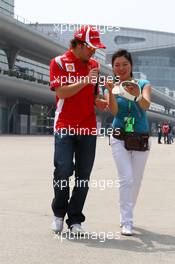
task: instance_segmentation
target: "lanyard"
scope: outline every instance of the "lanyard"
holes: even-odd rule
[[[131,109],[132,103],[129,99],[128,102],[128,117],[132,116],[131,115]],[[136,102],[135,104],[136,110],[139,118],[141,118],[141,114],[138,106]]]
[[[128,100],[128,117],[132,116],[131,115],[131,105],[132,105],[130,100]]]

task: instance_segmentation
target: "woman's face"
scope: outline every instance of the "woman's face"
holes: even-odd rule
[[[131,78],[131,74],[132,68],[130,62],[123,56],[119,57],[117,57],[114,61],[113,67],[113,71],[115,75],[119,76],[120,80],[121,81],[130,80]]]

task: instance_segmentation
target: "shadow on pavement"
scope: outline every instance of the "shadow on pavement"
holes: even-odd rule
[[[134,236],[130,237],[126,237],[122,236],[118,233],[118,238],[109,239],[109,237],[103,237],[103,239],[99,236],[95,239],[90,236],[88,237],[90,238],[83,237],[81,238],[69,239],[70,242],[77,243],[82,243],[87,244],[85,245],[89,247],[104,248],[115,248],[120,250],[124,250],[136,252],[148,252],[152,253],[157,252],[175,252],[175,236],[155,233],[141,228],[135,227],[134,230]]]

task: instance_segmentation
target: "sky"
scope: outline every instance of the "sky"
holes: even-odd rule
[[[119,0],[121,1],[113,0],[102,1],[98,0],[50,0],[15,0],[15,13],[27,19],[32,22],[44,23],[83,24],[104,25],[108,25],[120,27],[127,27],[162,31],[175,33],[175,1],[173,0]]]

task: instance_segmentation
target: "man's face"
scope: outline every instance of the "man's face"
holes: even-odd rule
[[[85,43],[83,44],[79,44],[78,47],[78,51],[80,59],[81,59],[86,62],[95,54],[96,49],[92,48],[92,47]]]

